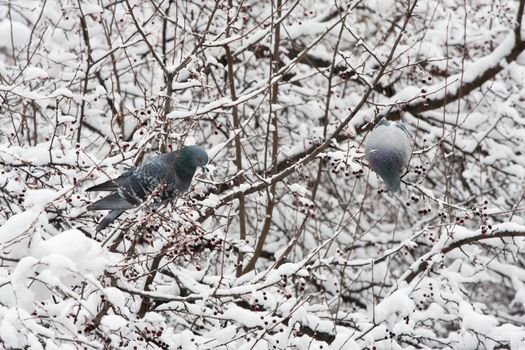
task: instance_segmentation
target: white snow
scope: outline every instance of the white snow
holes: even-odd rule
[[[525,54],[512,58],[518,1],[508,1],[496,6],[489,1],[420,0],[405,29],[406,3],[392,0],[351,1],[346,4],[322,1],[284,1],[280,10],[266,1],[235,2],[232,8],[207,2],[138,2],[87,0],[79,2],[0,1],[0,348],[19,349],[246,349],[465,349],[524,348],[525,272],[523,266],[525,243],[524,209],[525,151]],[[97,233],[95,226],[107,212],[90,210],[89,204],[107,194],[85,192],[89,186],[114,178],[160,151],[165,140],[171,148],[200,144],[210,156],[209,172],[197,170],[187,193],[165,205],[129,209],[109,227]],[[365,155],[370,121],[384,117],[402,120],[411,132],[409,162],[402,174],[403,187],[399,193],[384,192]],[[224,56],[226,44],[234,55],[234,100]],[[389,132],[380,132],[376,141],[388,150],[405,145],[385,142]],[[399,36],[400,41],[380,80],[377,75]],[[240,198],[244,197],[246,238],[241,236]],[[165,70],[177,73],[167,97]],[[241,141],[242,169],[236,167],[236,142]],[[278,63],[271,57],[280,25]],[[234,106],[239,114],[240,126],[233,126]],[[308,153],[321,144],[324,148],[309,158]],[[254,259],[254,269],[238,272]],[[283,171],[272,169],[273,155]],[[80,27],[83,13],[88,32]],[[467,95],[454,100],[460,88]],[[165,102],[172,102],[166,118]],[[273,151],[274,131],[278,147]]]
[[[42,209],[49,203],[56,199],[58,194],[56,191],[48,189],[37,189],[35,190],[31,190],[27,192],[24,202],[24,206],[29,207],[36,207]]]
[[[17,238],[21,235],[27,232],[33,225],[40,214],[40,210],[28,210],[12,216],[3,224],[0,227],[0,243],[7,243]]]
[[[95,3],[83,3],[81,6],[82,12],[85,14],[83,15],[96,14],[102,14],[104,9],[97,4]]]
[[[375,322],[382,322],[393,316],[399,317],[395,314],[399,314],[401,316],[405,316],[414,311],[415,305],[414,301],[409,297],[407,289],[398,289],[389,296],[383,299],[379,304],[374,307]]]
[[[41,68],[32,66],[25,68],[23,75],[24,73],[24,79],[27,81],[37,79],[47,79],[49,76],[47,72]]]
[[[61,233],[49,239],[37,242],[31,246],[30,253],[36,257],[43,258],[49,255],[53,255],[67,257],[81,273],[89,273],[98,274],[102,273],[107,265],[112,260],[111,255],[102,248],[99,243],[87,237],[81,231],[73,229]]]
[[[101,318],[101,324],[103,328],[104,328],[106,332],[112,332],[117,331],[122,328],[128,323],[127,320],[122,317],[118,315],[106,315]]]
[[[17,21],[9,21],[8,19],[4,19],[4,20],[0,22],[0,32],[3,38],[0,42],[0,48],[4,48],[10,50],[13,46],[16,48],[20,48],[28,44],[31,33],[30,29],[25,25]]]

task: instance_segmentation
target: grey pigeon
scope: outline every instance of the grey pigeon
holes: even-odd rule
[[[87,191],[112,191],[113,193],[91,204],[87,209],[94,210],[110,210],[109,214],[97,225],[97,231],[103,230],[126,210],[138,206],[150,196],[155,204],[175,198],[179,194],[188,190],[197,167],[204,167],[208,162],[208,155],[203,149],[195,145],[183,147],[181,150],[157,155],[137,167],[132,168],[118,177],[87,189]]]
[[[368,136],[365,146],[366,156],[369,162],[370,168],[380,176],[385,182],[388,191],[396,192],[400,190],[400,175],[402,168],[407,165],[412,151],[410,135],[405,125],[401,122],[393,121],[389,121],[384,118],[382,118]]]

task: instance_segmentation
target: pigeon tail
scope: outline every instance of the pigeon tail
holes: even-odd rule
[[[115,191],[118,189],[119,185],[117,181],[112,179],[105,182],[101,184],[95,185],[85,190],[89,192],[98,191]]]
[[[121,215],[124,213],[125,209],[118,209],[114,210],[111,210],[109,214],[105,216],[101,222],[97,225],[96,230],[97,231],[101,231],[107,227],[108,226]]]
[[[122,187],[127,179],[131,176],[133,175],[135,168],[131,168],[131,169],[125,172],[118,177],[114,179],[111,179],[103,183],[91,187],[87,189],[85,190],[89,192],[94,191],[115,191]]]
[[[382,177],[387,187],[387,191],[395,192],[399,192],[400,190],[400,185],[401,181],[399,176],[392,176],[388,177],[384,176],[386,177]]]
[[[90,210],[104,210],[129,209],[134,207],[134,205],[125,199],[120,196],[118,192],[109,195],[91,204],[88,208]]]
[[[382,178],[386,185],[387,191],[396,192],[400,191],[400,166],[398,157],[393,157],[387,158],[383,157],[378,159],[372,157],[370,161],[371,168]]]

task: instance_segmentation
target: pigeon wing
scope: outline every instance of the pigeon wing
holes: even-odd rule
[[[108,226],[121,215],[123,214],[125,210],[123,209],[114,209],[116,210],[111,210],[110,213],[105,216],[97,226],[95,230],[100,231],[104,229]]]
[[[156,191],[161,200],[171,199],[177,194],[175,193],[184,191],[182,182],[178,174],[175,163],[176,157],[176,153],[174,152],[170,154],[165,154],[154,158],[150,161],[144,164],[137,172],[137,177],[145,190],[150,193]]]
[[[102,198],[88,206],[88,210],[103,210],[126,209],[134,208],[134,204],[129,202],[126,198],[122,197],[118,192],[116,192]]]

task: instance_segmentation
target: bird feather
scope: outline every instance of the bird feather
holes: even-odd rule
[[[178,151],[161,154],[150,159],[140,166],[130,169],[118,177],[92,187],[87,191],[113,191],[115,192],[90,205],[87,209],[96,210],[111,210],[98,226],[96,230],[102,230],[118,217],[127,209],[136,207],[152,195],[154,205],[174,198],[177,194],[188,190],[197,167],[206,165],[209,158],[203,149],[195,145],[185,147]]]
[[[383,118],[372,131],[368,137],[365,147],[365,151],[369,162],[370,168],[380,176],[386,184],[387,190],[395,192],[400,190],[400,173],[403,167],[407,166],[411,153],[411,147],[410,134],[404,124],[393,121],[389,121]]]
[[[117,191],[91,204],[87,209],[94,210],[104,210],[125,209],[129,209],[134,207],[134,205],[121,196]]]

